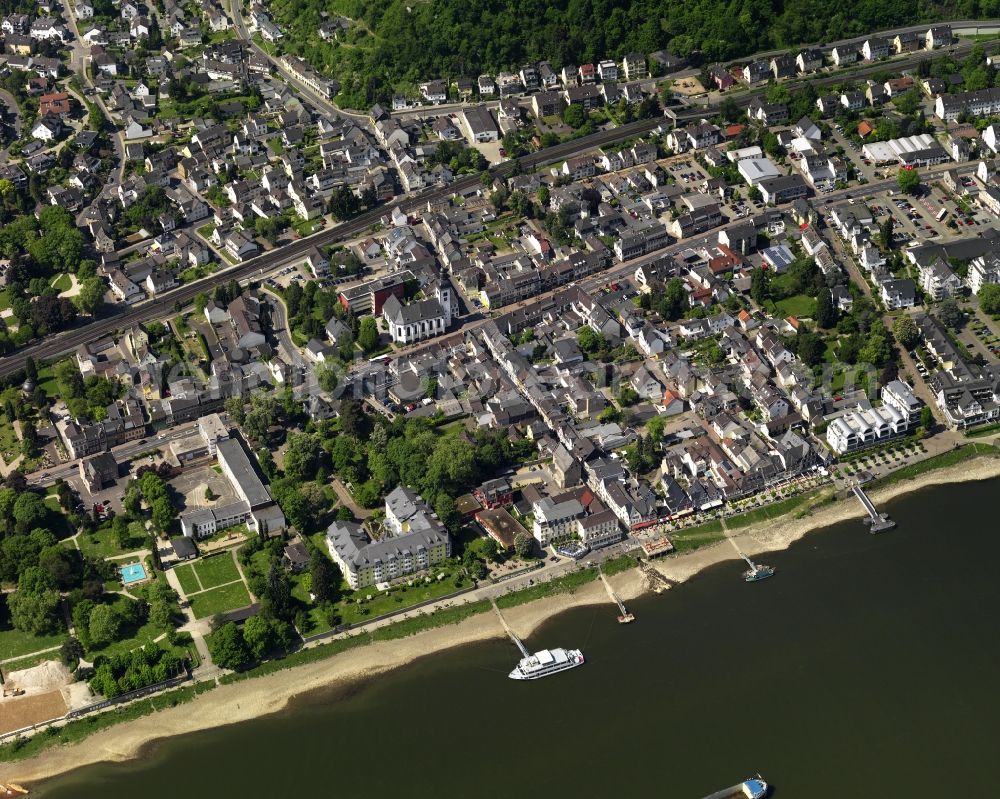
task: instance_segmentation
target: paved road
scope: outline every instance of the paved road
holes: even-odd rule
[[[296,241],[234,266],[222,268],[210,276],[174,289],[148,301],[127,308],[119,307],[107,316],[32,344],[17,353],[0,359],[0,377],[23,367],[24,359],[29,356],[39,360],[51,358],[72,350],[83,343],[94,340],[117,329],[141,322],[161,318],[178,304],[184,305],[192,301],[196,295],[230,279],[243,280],[262,275],[278,267],[298,261],[313,247],[321,247],[348,239],[366,230],[397,206],[407,212],[417,212],[426,208],[426,204],[472,188],[479,183],[479,176],[466,176],[445,187],[435,187],[413,195],[399,198],[388,204],[364,213],[355,219]],[[522,169],[529,170],[542,164],[560,161],[571,155],[648,132],[664,122],[662,117],[638,122],[608,131],[604,131],[516,159]],[[494,175],[502,177],[513,173],[515,162],[510,161],[491,169]]]
[[[87,46],[81,37],[75,14],[71,11],[68,3],[63,3],[61,13],[73,34],[73,38],[70,57],[70,70],[78,75],[81,81],[90,91],[89,101],[97,105],[107,119],[107,124],[114,126],[115,130],[110,137],[114,148],[117,160],[117,168],[112,175],[112,180],[104,184],[89,205],[77,215],[77,224],[84,219],[87,211],[103,197],[112,195],[122,181],[125,167],[125,141],[124,132],[115,126],[110,112],[106,105],[102,96],[97,92],[86,67],[87,59]]]
[[[20,138],[21,132],[22,119],[20,109],[14,96],[6,90],[0,89],[0,99],[2,99],[8,110],[8,113],[13,117],[12,126],[16,134],[16,138]]]
[[[357,504],[345,485],[339,477],[334,476],[331,481],[332,487],[341,503],[347,507],[354,515],[358,519],[363,521],[373,514],[373,510],[366,509]]]
[[[276,294],[269,289],[265,289],[271,311],[271,328],[278,341],[278,349],[280,357],[288,364],[300,363],[304,358],[294,343],[288,329],[287,308],[283,300]]]
[[[112,448],[111,452],[119,462],[129,460],[138,454],[156,448],[162,448],[167,446],[173,441],[181,439],[194,433],[197,428],[197,422],[190,422],[170,429],[169,432],[127,443]],[[59,479],[65,480],[78,473],[80,459],[74,459],[52,467],[26,475],[30,484],[45,487],[51,486]]]
[[[243,0],[230,0],[230,15],[233,21],[238,36],[243,39],[258,53],[272,63],[279,74],[283,78],[309,100],[315,107],[331,116],[348,118],[365,127],[370,127],[367,114],[363,113],[342,110],[305,83],[301,82],[294,74],[285,67],[281,60],[273,56],[254,42],[248,29],[243,14]]]
[[[865,295],[872,299],[877,308],[879,303],[874,297],[870,285],[858,266],[856,260],[846,248],[840,236],[833,230],[821,231],[828,242],[838,253],[840,262],[844,264],[852,281],[861,288]],[[932,394],[925,381],[921,380],[914,360],[904,348],[900,348],[901,366],[913,376],[911,382],[917,395],[930,409],[939,423],[943,422],[940,411]],[[864,194],[875,192],[895,185],[897,181],[893,180],[860,187],[868,190]],[[926,180],[936,179],[943,171],[940,167],[927,168],[923,175]],[[967,164],[955,168],[959,174],[972,174],[975,170],[975,164]],[[889,313],[883,313],[881,317],[885,327],[890,329],[896,317]]]
[[[170,291],[154,299],[130,308],[119,308],[108,316],[25,347],[20,352],[0,358],[0,377],[21,369],[26,356],[40,360],[54,357],[124,326],[162,317],[177,304],[186,305],[195,295],[230,279],[248,279],[302,258],[311,247],[332,244],[358,234],[377,222],[396,205],[409,212],[424,208],[427,203],[473,187],[479,181],[476,176],[461,178],[448,187],[434,187],[365,213],[351,221],[313,235],[230,268],[224,268],[210,276]],[[646,134],[665,123],[663,116],[631,123],[555,146],[494,167],[490,172],[497,177],[509,176],[517,168],[527,171],[548,163],[557,163],[566,158],[611,143]],[[679,123],[698,118],[715,107],[671,111],[671,117]],[[924,59],[931,54],[915,54],[893,62],[893,68],[900,69]],[[826,202],[838,194],[857,196],[875,190],[873,184],[825,196]],[[877,64],[851,73],[851,78],[886,69],[885,64]],[[746,100],[765,92],[762,88],[730,96]],[[814,81],[819,85],[842,82],[845,77],[836,75]],[[954,48],[958,53],[971,48],[971,42],[961,42]]]

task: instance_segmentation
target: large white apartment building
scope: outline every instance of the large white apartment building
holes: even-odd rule
[[[883,406],[850,410],[829,424],[826,434],[827,442],[832,450],[839,455],[865,448],[895,437],[904,435],[916,425],[920,418],[921,404],[914,394],[911,387],[898,379],[886,385],[882,390]]]
[[[566,539],[576,537],[577,533],[577,520],[586,515],[586,511],[582,504],[575,498],[557,502],[548,496],[533,504],[533,535],[542,547]]]
[[[973,294],[977,295],[984,285],[991,284],[1000,284],[1000,257],[993,253],[988,254],[975,258],[969,265],[966,279],[966,283]]]
[[[390,581],[430,568],[451,555],[451,539],[444,526],[428,508],[420,495],[404,487],[397,487],[386,498],[385,537],[373,541],[361,525],[351,522],[335,522],[327,529],[326,538],[329,553],[353,589]]]

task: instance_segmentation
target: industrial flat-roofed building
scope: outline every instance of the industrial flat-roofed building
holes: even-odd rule
[[[498,141],[499,136],[499,130],[491,112],[486,105],[468,108],[463,113],[467,130],[472,141],[479,143]]]
[[[342,290],[339,299],[344,308],[355,313],[368,313],[376,315],[381,314],[383,304],[390,295],[395,295],[399,300],[403,298],[407,281],[414,280],[414,275],[408,269],[397,272]]]
[[[230,483],[239,500],[219,507],[197,509],[181,514],[180,521],[183,534],[188,537],[201,538],[243,523],[252,531],[262,535],[276,534],[285,528],[286,521],[281,510],[276,504],[251,462],[241,442],[235,438],[215,439],[215,453],[222,473]],[[219,434],[220,419],[218,423],[207,421],[205,429],[210,431],[213,437]]]

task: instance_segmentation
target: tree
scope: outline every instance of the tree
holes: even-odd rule
[[[939,304],[936,314],[943,325],[954,330],[960,329],[964,321],[964,314],[958,304],[954,299],[949,297],[945,299]]]
[[[809,366],[814,366],[822,362],[825,346],[822,338],[815,333],[807,331],[803,331],[798,334],[796,338],[796,352],[803,362]]]
[[[334,365],[329,363],[325,363],[320,365],[316,372],[317,383],[322,390],[331,393],[335,390],[338,383],[338,371]]]
[[[310,562],[311,591],[317,604],[329,601],[333,601],[336,597],[336,579],[335,567],[325,555],[317,549],[311,553]]]
[[[319,465],[322,450],[318,436],[306,433],[292,433],[289,437],[284,462],[285,473],[289,476],[301,481],[308,479],[314,476]]]
[[[359,213],[361,209],[360,199],[348,186],[342,186],[334,191],[330,198],[328,208],[330,213],[338,220],[343,221],[351,219]]]
[[[781,154],[782,149],[779,141],[776,135],[773,132],[769,131],[764,135],[763,142],[763,149],[770,156],[775,157]]]
[[[633,387],[625,385],[619,390],[617,398],[618,404],[623,407],[627,407],[635,404],[639,399],[639,394]]]
[[[47,574],[54,587],[65,590],[70,588],[78,582],[78,574],[75,565],[74,554],[64,546],[55,545],[46,547],[40,551],[38,558],[38,568]]]
[[[358,334],[357,342],[364,352],[368,354],[376,350],[379,345],[379,334],[376,320],[370,316],[366,316],[361,321]]]
[[[362,507],[369,508],[373,508],[378,505],[380,496],[380,488],[377,482],[369,480],[356,488],[354,494],[356,500]]]
[[[100,646],[112,642],[117,638],[122,626],[122,619],[112,605],[100,604],[93,607],[90,614],[88,630],[92,645]]]
[[[681,318],[688,303],[683,281],[679,278],[672,278],[666,285],[662,296],[656,306],[657,312],[665,319],[669,321],[675,321]]]
[[[588,112],[579,104],[574,103],[567,106],[562,113],[562,120],[575,130],[584,126],[588,120]]]
[[[890,345],[886,336],[882,330],[872,330],[867,340],[859,350],[858,355],[859,360],[877,367],[881,367],[890,359],[891,355]]]
[[[590,326],[582,326],[577,333],[577,343],[584,352],[588,354],[593,354],[599,351],[607,348],[607,342],[602,333],[595,331]]]
[[[278,626],[281,622],[258,614],[246,620],[242,632],[245,643],[250,653],[255,659],[260,660],[267,654],[279,648],[281,643],[281,638],[278,634]]]
[[[901,346],[908,350],[913,348],[920,340],[920,332],[914,320],[909,316],[901,316],[894,321],[892,330],[895,338]]]
[[[81,283],[78,295],[74,298],[76,305],[80,312],[88,315],[93,314],[103,305],[106,286],[104,279],[100,277],[94,277],[88,278]]]
[[[514,548],[517,555],[523,558],[528,556],[532,553],[534,546],[534,540],[528,533],[522,532],[516,535],[514,539]]]
[[[290,618],[292,610],[291,603],[291,591],[288,576],[276,563],[272,563],[267,575],[266,584],[262,597],[262,606],[264,611],[276,618]]]
[[[269,482],[273,482],[277,475],[277,468],[272,454],[269,449],[263,448],[257,454],[258,462],[262,473]]]
[[[12,513],[16,530],[25,533],[39,527],[44,527],[48,516],[48,510],[39,496],[33,492],[28,491],[20,494],[14,503]]]
[[[934,416],[930,407],[925,405],[921,410],[920,421],[920,426],[929,431],[934,424]]]
[[[38,592],[27,591],[20,588],[8,596],[7,601],[12,625],[17,630],[33,635],[42,635],[54,633],[59,627],[58,605],[60,597],[55,590],[49,589]]]
[[[982,285],[978,294],[979,305],[983,312],[992,315],[1000,314],[1000,284],[991,284]]]
[[[225,399],[224,406],[224,410],[233,420],[236,424],[242,426],[246,420],[246,415],[244,399],[238,395]]]
[[[654,416],[647,424],[646,428],[649,438],[655,444],[659,444],[662,440],[666,422],[664,418],[660,416]]]
[[[163,596],[157,596],[150,602],[149,613],[149,622],[158,628],[163,629],[169,629],[173,627],[177,616],[177,612],[173,601]]]
[[[219,667],[239,671],[244,669],[252,663],[252,656],[240,628],[234,622],[227,622],[206,638],[213,662]]]
[[[762,306],[765,301],[770,297],[770,271],[763,269],[754,269],[751,274],[751,282],[750,293],[753,300],[758,306]]]
[[[71,668],[75,668],[76,663],[84,656],[84,649],[79,639],[71,636],[64,641],[60,650],[60,657],[63,663]]]
[[[918,193],[921,182],[920,174],[916,170],[912,169],[901,168],[898,172],[897,177],[897,182],[900,190],[905,194],[910,195],[914,195]]]
[[[883,248],[887,250],[891,250],[894,244],[893,239],[894,219],[890,214],[880,225],[880,242]]]
[[[461,519],[456,508],[454,499],[447,493],[441,492],[438,496],[434,504],[434,511],[440,521],[450,530],[454,530],[459,526]]]
[[[818,292],[816,311],[816,321],[819,326],[824,329],[831,329],[835,327],[837,322],[837,309],[833,302],[831,293],[828,289],[824,288]]]
[[[368,434],[370,427],[370,420],[364,412],[361,401],[352,398],[342,401],[340,408],[340,417],[341,429],[344,433],[357,439],[364,439]]]

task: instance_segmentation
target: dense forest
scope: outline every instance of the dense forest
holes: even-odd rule
[[[657,0],[632,0],[624,3],[613,0],[431,0],[419,3],[405,0],[276,0],[268,5],[287,34],[285,46],[343,83],[342,102],[365,109],[375,99],[384,99],[400,86],[438,77],[473,76],[547,58],[557,67],[594,61],[604,57],[620,58],[628,51],[648,53],[668,47],[680,56],[699,49],[708,61],[726,60],[762,50],[841,39],[897,25],[947,18],[991,17],[1000,14],[1000,0],[946,0],[937,3],[912,0],[742,0],[689,0],[680,4]],[[343,15],[354,22],[328,43],[317,35],[323,11],[332,19]]]

